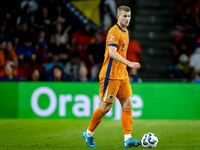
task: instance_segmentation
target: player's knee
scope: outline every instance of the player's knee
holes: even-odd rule
[[[108,113],[112,107],[112,104],[107,104],[109,103],[102,102],[101,105],[101,109],[106,113]]]
[[[107,107],[109,106],[101,108],[105,113],[108,113],[110,111],[111,107]]]
[[[126,110],[134,108],[133,107],[132,103],[125,103],[127,104],[123,105],[123,109]]]
[[[132,109],[132,105],[130,106],[124,106],[123,109],[125,110]]]

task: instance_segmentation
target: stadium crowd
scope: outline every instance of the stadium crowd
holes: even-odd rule
[[[95,29],[91,27],[91,24],[87,23],[85,24],[79,20],[77,18],[66,6],[67,0],[20,0],[13,1],[11,6],[9,2],[1,2],[0,11],[0,75],[1,81],[78,81],[76,82],[85,81],[98,81],[98,76],[104,57],[106,35],[108,30],[116,21],[114,12],[110,9],[113,4],[117,7],[116,0],[110,1],[104,0],[101,4],[101,18],[102,26]]]
[[[174,25],[175,29],[171,32],[171,41],[172,45],[171,46],[173,50],[173,65],[171,65],[170,70],[170,78],[173,79],[180,79],[184,81],[190,80],[192,81],[199,82],[196,80],[199,80],[198,74],[200,73],[200,1],[198,0],[179,0],[178,2],[176,15],[174,17]]]
[[[119,5],[119,0],[102,0],[100,6],[100,11],[101,27],[94,28],[90,22],[80,21],[80,12],[72,13],[71,5],[67,5],[68,0],[20,0],[12,1],[8,0],[8,1],[1,2],[0,9],[0,81],[66,81],[87,82],[98,81],[98,77],[104,58],[106,35],[111,26],[113,26],[116,22],[116,9]],[[138,61],[138,57],[140,57],[141,52],[141,48],[138,42],[133,40],[130,40],[129,53],[132,55],[131,61]],[[129,75],[132,82],[141,82],[141,78],[137,77],[137,72],[130,70]]]

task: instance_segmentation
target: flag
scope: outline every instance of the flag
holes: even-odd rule
[[[70,1],[72,5],[73,5],[81,12],[90,20],[98,26],[101,26],[100,15],[100,6],[101,0],[80,0],[78,1]]]

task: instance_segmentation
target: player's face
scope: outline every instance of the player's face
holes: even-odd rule
[[[125,27],[127,27],[129,25],[131,17],[131,12],[129,11],[130,12],[122,11],[120,12],[119,12],[118,16],[118,20],[121,25]]]

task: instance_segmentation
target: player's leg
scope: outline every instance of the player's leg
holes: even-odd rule
[[[122,124],[124,131],[124,137],[125,141],[129,139],[131,137],[132,125],[133,121],[132,112],[132,97],[130,96],[128,97],[127,97],[119,99],[120,102],[123,108],[122,115]]]
[[[83,134],[83,136],[86,141],[88,146],[91,147],[96,147],[96,145],[93,138],[94,131],[100,123],[105,114],[108,113],[111,108],[113,103],[116,96],[117,91],[113,90],[116,89],[111,87],[117,87],[115,86],[114,86],[115,82],[113,80],[111,81],[107,79],[100,79],[100,83],[99,98],[101,101],[101,106],[97,109],[96,109],[92,115],[92,116],[88,129]]]
[[[101,101],[101,106],[97,109],[95,110],[92,116],[87,132],[87,136],[89,136],[89,137],[93,135],[94,131],[100,123],[105,114],[109,112],[112,106],[112,103],[109,103]]]
[[[141,145],[141,141],[140,140],[136,140],[132,138],[131,134],[133,121],[132,112],[132,89],[130,83],[128,79],[124,80],[122,82],[119,90],[117,96],[123,108],[122,117],[122,124],[124,131],[124,147],[138,146]]]
[[[131,134],[133,121],[132,112],[132,97],[130,96],[128,97],[127,97],[119,99],[120,102],[123,108],[122,117],[122,124],[124,131],[124,147],[128,147],[137,146],[141,145],[141,141],[140,140],[136,140],[132,138]]]
[[[109,112],[112,106],[112,103],[103,102],[102,100],[101,105],[98,109],[97,108],[94,112],[90,121],[90,123],[88,129],[84,132],[83,133],[82,137],[83,135],[83,137],[86,141],[88,146],[91,147],[97,147],[95,143],[94,144],[94,139],[93,137],[94,131],[100,123],[105,114]]]

